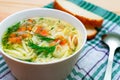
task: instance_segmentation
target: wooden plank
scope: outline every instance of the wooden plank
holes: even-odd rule
[[[84,0],[86,1],[101,7],[108,10],[113,12],[119,15],[120,15],[120,0]]]
[[[0,22],[2,20],[11,14],[18,11],[31,8],[36,8],[41,7],[48,4],[49,3],[55,1],[53,0],[0,0]],[[117,1],[113,0],[85,0],[87,1],[94,4],[106,9],[107,9],[116,13],[116,14],[120,15],[120,4],[119,6],[120,1],[118,0]]]
[[[21,10],[32,8],[36,8],[41,7],[48,4],[49,3],[55,1],[53,0],[0,0],[0,22],[2,20],[11,14]]]

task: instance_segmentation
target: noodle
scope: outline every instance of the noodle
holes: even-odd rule
[[[35,17],[37,18],[32,18],[23,20],[8,28],[8,29],[3,36],[2,41],[3,50],[8,54],[13,57],[20,60],[31,62],[48,62],[58,60],[64,58],[65,58],[71,55],[80,48],[80,44],[81,38],[80,34],[76,28],[68,23],[64,21],[57,19],[46,17]]]

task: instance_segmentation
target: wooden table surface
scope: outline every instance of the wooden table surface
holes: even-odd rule
[[[2,20],[11,14],[18,11],[25,9],[33,8],[37,7],[41,7],[48,4],[49,3],[55,1],[53,0],[0,0],[0,22]],[[118,0],[117,1],[113,0],[85,0],[87,1],[97,5],[104,8],[114,12],[119,15],[120,15],[120,4],[119,6],[120,1]]]
[[[53,0],[0,0],[0,22],[2,20],[11,14],[21,10],[32,8],[36,8],[41,7],[50,3],[51,2],[55,1]]]

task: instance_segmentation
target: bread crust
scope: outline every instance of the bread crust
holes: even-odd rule
[[[86,17],[78,15],[77,15],[73,13],[68,10],[67,10],[56,1],[58,0],[55,0],[54,3],[54,8],[60,10],[64,11],[73,15],[81,21],[84,25],[88,25],[93,27],[100,28],[103,22],[103,19],[98,20],[90,19]]]
[[[86,25],[97,28],[100,28],[102,24],[103,20],[93,20],[92,18],[92,20],[86,17],[80,16],[79,15],[75,15],[75,17],[79,19],[84,25]]]
[[[87,39],[90,40],[94,38],[95,38],[95,37],[98,32],[95,28],[87,25],[85,25],[87,32]]]
[[[70,12],[70,11],[65,9],[63,5],[62,7],[57,1],[58,0],[55,0],[54,3],[54,7],[55,9],[62,10],[63,11],[71,14],[77,18],[85,25],[87,32],[87,39],[90,40],[92,39],[96,36],[97,32],[96,28],[98,28],[102,27],[103,19],[98,19],[100,20],[96,19],[97,20],[93,19],[90,19],[86,17],[80,15],[76,15],[75,13]]]
[[[60,10],[64,11],[65,12],[69,13],[75,16],[76,15],[67,10],[58,3],[57,0],[55,0],[53,6],[54,4],[54,8]]]

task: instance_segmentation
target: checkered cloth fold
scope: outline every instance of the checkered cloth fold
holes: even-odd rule
[[[69,75],[66,80],[102,80],[104,79],[105,69],[106,71],[107,60],[109,53],[108,47],[102,42],[101,37],[102,35],[107,33],[110,32],[116,32],[120,34],[120,16],[119,16],[114,13],[104,9],[92,4],[82,0],[68,0],[79,6],[83,8],[100,16],[104,18],[104,21],[102,25],[102,28],[98,29],[99,32],[98,33],[94,39],[87,41],[82,52],[77,61],[72,71]],[[9,68],[5,62],[1,54],[0,55],[0,80],[16,80],[14,76],[12,74]],[[120,80],[120,49],[117,49],[114,57],[113,66],[112,76],[112,80]],[[52,3],[45,6],[43,7],[47,8],[53,8],[53,3]]]

